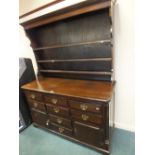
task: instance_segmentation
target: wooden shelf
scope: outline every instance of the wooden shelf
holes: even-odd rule
[[[37,60],[38,63],[49,63],[62,62],[83,62],[88,61],[86,62],[91,61],[112,61],[112,58],[91,58],[89,59],[66,59],[52,60]]]
[[[79,74],[94,75],[112,75],[112,72],[108,72],[94,71],[76,71],[62,70],[39,70],[40,72],[49,73],[56,73],[65,74],[63,73],[72,74]]]
[[[98,44],[111,43],[111,40],[96,40],[98,41],[84,42],[79,43],[65,44],[61,44],[49,46],[37,48],[33,48],[34,51],[37,51],[49,49],[61,48],[74,46],[87,45],[94,44]]]

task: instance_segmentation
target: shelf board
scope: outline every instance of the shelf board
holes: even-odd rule
[[[49,63],[62,62],[83,62],[88,61],[86,62],[91,61],[91,62],[94,61],[112,61],[112,58],[91,58],[89,59],[66,59],[52,60],[37,60],[38,63]]]
[[[64,74],[62,73],[73,74],[79,74],[94,75],[112,75],[112,72],[108,72],[96,71],[76,71],[62,70],[39,70],[40,72],[49,73],[57,73]]]
[[[78,46],[83,45],[98,44],[111,43],[111,40],[107,39],[108,40],[100,40],[88,42],[75,43],[67,44],[60,44],[56,45],[48,46],[37,48],[33,48],[34,51],[37,51],[51,49],[62,48],[67,47]]]

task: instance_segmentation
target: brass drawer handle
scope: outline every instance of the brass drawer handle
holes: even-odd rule
[[[36,109],[38,107],[38,103],[34,102],[33,104]]]
[[[96,110],[99,111],[101,109],[98,107],[96,107]]]
[[[31,98],[34,99],[36,98],[35,94],[31,94]]]
[[[60,126],[59,131],[61,133],[65,132],[64,131],[64,128],[61,128]]]
[[[89,107],[85,104],[81,104],[80,106],[81,110],[86,111],[88,108]]]
[[[50,121],[49,118],[46,122],[46,125],[49,126]]]
[[[57,122],[57,123],[61,124],[63,122],[61,118],[60,120],[58,117]]]
[[[54,112],[57,113],[61,110],[57,107],[54,107]]]
[[[53,98],[52,97],[51,101],[53,104],[57,104],[58,100]]]
[[[84,114],[82,114],[82,120],[87,121],[89,118],[89,116]]]

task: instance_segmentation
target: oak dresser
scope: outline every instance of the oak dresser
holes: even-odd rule
[[[115,83],[113,77],[114,72],[113,67],[112,37],[111,28],[112,23],[110,13],[111,1],[107,0],[87,0],[75,5],[48,14],[26,22],[21,23],[25,30],[27,36],[30,40],[32,49],[33,49],[38,67],[38,71],[37,80],[22,86],[24,92],[31,111],[34,126],[42,128],[69,140],[79,143],[102,152],[106,154],[110,154],[110,147],[112,134],[114,115],[114,87]]]

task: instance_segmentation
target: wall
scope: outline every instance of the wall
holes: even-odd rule
[[[134,44],[133,15],[133,1],[131,0],[118,0],[114,8],[114,40],[115,64],[114,62],[115,70],[115,78],[117,82],[116,84],[115,103],[115,123],[116,127],[128,130],[134,131]],[[20,56],[27,57],[31,58],[32,59],[35,70],[37,73],[37,69],[36,64],[32,50],[29,46],[29,42],[25,35],[23,30],[21,26],[20,29]],[[25,5],[22,5],[21,9],[25,9],[24,8]],[[25,1],[27,4],[31,2],[29,1]],[[32,0],[31,3],[33,2]]]

